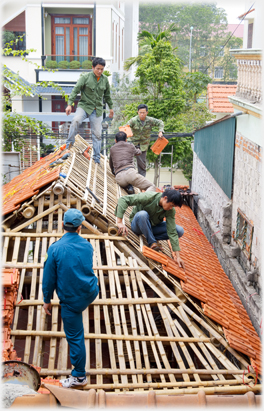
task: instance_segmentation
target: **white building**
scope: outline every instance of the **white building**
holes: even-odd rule
[[[111,72],[110,82],[115,82],[116,76],[121,77],[126,74],[133,80],[133,72],[124,73],[123,67],[125,59],[137,55],[138,51],[137,44],[138,22],[138,1],[131,3],[115,1],[110,2],[104,1],[89,2],[81,0],[75,3],[71,0],[41,2],[40,0],[33,0],[29,3],[22,0],[5,2],[2,7],[2,28],[17,35],[25,34],[23,44],[18,45],[23,49],[35,49],[28,56],[28,62],[22,61],[20,57],[7,56],[2,59],[8,68],[19,74],[24,80],[32,84],[38,81],[50,80],[62,86],[65,92],[69,94],[83,70],[87,70],[93,56],[102,57],[107,61],[105,69]],[[39,89],[40,93],[46,96],[46,100],[40,101],[38,97],[31,98],[27,97],[13,97],[12,108],[18,112],[65,112],[65,102],[57,91],[51,88],[49,89]],[[57,66],[55,73],[42,70],[52,64]]]

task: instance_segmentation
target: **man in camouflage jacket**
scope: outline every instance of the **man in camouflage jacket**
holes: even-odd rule
[[[152,117],[147,116],[148,112],[148,106],[144,104],[140,104],[138,107],[138,115],[130,119],[127,124],[129,125],[133,133],[133,137],[131,137],[127,140],[132,142],[136,146],[140,146],[141,154],[136,157],[138,169],[138,173],[145,177],[146,175],[146,156],[148,147],[150,142],[150,138],[151,132],[153,127],[159,127],[159,132],[158,137],[163,138],[164,125],[163,121]]]

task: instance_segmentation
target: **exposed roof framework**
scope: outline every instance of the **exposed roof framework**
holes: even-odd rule
[[[177,214],[177,223],[183,225],[185,233],[180,242],[186,265],[186,272],[176,267],[171,258],[169,245],[165,240],[163,257],[148,253],[145,240],[137,236],[131,231],[128,219],[131,209],[126,210],[124,218],[129,230],[127,238],[118,237],[114,212],[119,196],[127,194],[116,184],[106,159],[102,155],[100,168],[88,158],[93,154],[91,148],[83,156],[88,144],[77,135],[75,144],[70,150],[70,157],[63,163],[50,165],[66,152],[59,151],[46,157],[7,184],[4,191],[4,224],[2,265],[8,269],[13,268],[20,270],[20,279],[17,302],[24,298],[15,308],[13,325],[10,334],[18,356],[24,361],[39,367],[41,376],[59,378],[70,373],[70,367],[68,347],[63,329],[58,298],[55,292],[52,302],[52,317],[47,317],[43,309],[42,290],[43,265],[48,247],[63,235],[62,224],[64,212],[71,207],[81,209],[86,218],[81,235],[92,243],[94,250],[93,266],[100,286],[99,296],[83,313],[87,357],[86,368],[89,373],[86,389],[94,388],[117,393],[128,391],[139,392],[153,390],[158,394],[197,394],[201,389],[209,394],[242,394],[248,391],[259,392],[260,356],[260,340],[249,319],[246,312],[189,207],[185,204]],[[254,383],[250,382],[249,371],[254,376]]]

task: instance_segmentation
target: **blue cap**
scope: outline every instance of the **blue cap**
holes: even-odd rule
[[[65,212],[64,217],[64,225],[66,225],[67,227],[68,224],[73,227],[77,227],[80,226],[85,219],[81,211],[73,208]]]

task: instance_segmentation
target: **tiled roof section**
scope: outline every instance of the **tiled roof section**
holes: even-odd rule
[[[223,326],[225,335],[231,347],[249,356],[252,364],[260,374],[261,364],[261,345],[259,337],[254,328],[243,305],[238,296],[231,282],[225,273],[211,245],[203,233],[191,209],[187,206],[183,205],[176,215],[177,224],[184,227],[184,236],[180,238],[181,255],[185,263],[185,271],[176,264],[171,258],[144,247],[143,254],[156,261],[160,262],[165,270],[181,280],[182,289],[191,296],[195,297],[201,301],[205,315]]]
[[[34,90],[36,94],[62,94],[60,93],[62,92],[57,89],[50,86],[47,87],[37,86]],[[60,85],[61,89],[67,94],[71,94],[72,90],[73,90],[74,86],[66,86]]]
[[[209,110],[214,113],[233,113],[234,111],[233,105],[229,102],[228,97],[228,96],[232,96],[236,94],[236,90],[237,86],[235,85],[226,85],[212,84],[208,84],[207,89],[207,93],[209,105]]]
[[[52,162],[61,157],[65,152],[59,150],[37,161],[34,165],[27,169],[21,174],[12,179],[9,183],[5,184],[2,189],[2,196],[3,200],[2,205],[2,215],[5,215],[15,210],[20,208],[22,202],[30,198],[34,195],[38,194],[39,189],[59,178],[60,165],[53,168],[49,167]]]

